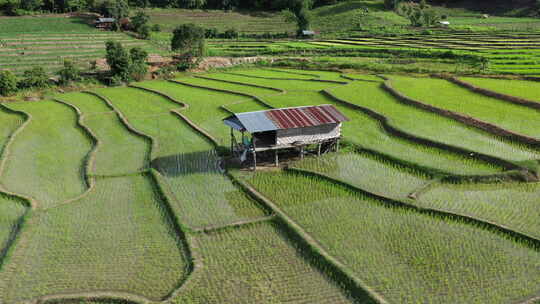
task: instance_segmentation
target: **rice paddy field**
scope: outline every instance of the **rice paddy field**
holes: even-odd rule
[[[118,32],[102,31],[96,29],[90,25],[91,19],[63,16],[59,17],[42,16],[44,17],[28,17],[6,18],[0,19],[0,66],[0,70],[8,69],[20,75],[26,70],[35,66],[40,66],[50,73],[61,68],[65,59],[73,60],[79,68],[86,70],[91,69],[91,62],[105,57],[105,41],[110,40],[121,42],[126,48],[140,47],[152,54],[164,54],[163,50],[143,40],[136,39],[126,34]]]
[[[373,74],[276,68],[238,68],[183,76],[167,81],[143,81],[123,87],[98,88],[82,92],[58,93],[45,101],[0,103],[0,303],[125,303],[136,304],[179,303],[534,303],[540,294],[540,196],[539,187],[540,147],[513,141],[498,134],[401,101],[384,88],[385,81],[403,95],[537,139],[538,109],[473,92],[444,79],[385,75],[388,81]],[[341,151],[303,158],[282,156],[282,166],[266,165],[253,172],[234,165],[227,155],[230,131],[221,121],[232,113],[331,103],[350,119],[343,123]],[[537,101],[536,82],[466,77],[461,79],[496,92]]]

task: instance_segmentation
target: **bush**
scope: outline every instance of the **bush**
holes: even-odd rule
[[[63,67],[59,72],[58,70],[59,82],[62,85],[67,85],[74,81],[79,81],[81,77],[80,76],[80,72],[75,66],[72,61],[68,60],[64,60]]]
[[[223,38],[230,39],[237,39],[239,36],[239,34],[237,30],[233,28],[226,30],[223,34]]]
[[[17,77],[10,71],[6,70],[4,71],[0,71],[0,95],[5,96],[7,96],[12,95],[16,93],[18,89],[17,84]]]
[[[120,43],[110,40],[106,42],[106,58],[107,62],[111,69],[112,76],[117,76],[124,81],[129,81],[129,68],[131,63],[130,61],[130,57],[126,51]]]
[[[171,42],[171,49],[174,51],[178,51],[184,54],[189,54],[194,57],[201,57],[204,55],[205,47],[205,30],[202,28],[194,24],[184,24],[177,27],[173,32],[173,36]]]
[[[137,32],[139,36],[139,38],[144,39],[149,39],[151,35],[150,26],[149,26],[145,24],[138,28]]]
[[[43,88],[48,86],[48,76],[42,66],[36,66],[31,69],[24,72],[22,81],[20,82],[20,86],[24,88]]]
[[[130,71],[130,79],[133,79],[139,81],[144,79],[148,71],[146,61],[148,57],[148,53],[139,47],[135,47],[130,50],[130,58],[131,64],[129,69]]]
[[[161,30],[161,26],[158,24],[154,24],[153,26],[152,24],[151,31],[156,32],[160,32]]]
[[[208,28],[206,29],[205,30],[205,38],[218,38],[219,35],[218,30],[217,28]]]

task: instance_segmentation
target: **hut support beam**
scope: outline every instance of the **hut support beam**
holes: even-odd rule
[[[321,148],[322,144],[323,143],[319,142],[318,147],[318,156],[322,155],[321,154]]]
[[[339,137],[336,141],[336,145],[335,150],[337,152],[339,152],[339,141],[340,143]]]
[[[302,160],[304,157],[304,146],[301,146],[300,149],[300,159]]]
[[[278,151],[276,148],[275,153],[275,166],[278,167],[279,167]]]

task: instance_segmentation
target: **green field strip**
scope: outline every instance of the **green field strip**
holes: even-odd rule
[[[250,101],[246,102],[244,102],[232,104],[224,106],[222,107],[226,110],[232,113],[237,113],[248,112],[257,111],[268,110],[268,108],[261,105],[257,103],[254,103]]]
[[[333,95],[348,102],[376,111],[389,119],[389,123],[400,129],[414,135],[461,148],[478,152],[507,160],[520,161],[534,159],[540,159],[540,151],[532,149],[518,143],[513,143],[491,134],[463,124],[452,119],[448,118],[401,103],[386,92],[376,83],[356,82],[344,87],[327,90]]]
[[[383,82],[383,79],[375,75],[367,74],[362,74],[350,73],[346,73],[348,74],[343,74],[343,77],[354,80],[368,81]]]
[[[370,192],[383,196],[396,199],[405,199],[412,193],[424,185],[433,178],[422,172],[393,163],[376,156],[365,153],[348,153],[332,153],[319,157],[307,158],[302,161],[294,163],[292,167],[315,172],[343,181]]]
[[[59,99],[79,108],[83,115],[83,122],[96,136],[99,141],[98,148],[94,160],[92,171],[86,173],[93,175],[119,175],[142,171],[149,169],[149,142],[144,138],[130,132],[122,123],[120,119],[114,113],[106,112],[111,111],[102,100],[93,95],[82,93],[70,93],[57,96]]]
[[[76,45],[56,45],[52,45],[38,46],[30,46],[11,48],[7,48],[0,51],[2,53],[14,51],[38,50],[77,50],[82,48]],[[95,44],[91,44],[83,47],[86,49],[96,49],[105,48],[105,45]],[[129,42],[121,44],[126,47],[129,46],[141,46],[146,44],[143,42]]]
[[[325,266],[322,261],[306,260],[306,250],[290,240],[288,234],[275,222],[265,222],[232,229],[192,236],[191,241],[198,249],[201,262],[204,266],[184,288],[177,298],[173,299],[171,303],[312,303],[355,303],[354,299],[349,298],[340,287],[321,271]]]
[[[109,99],[112,104],[126,117],[128,122],[137,130],[153,138],[156,142],[157,150],[152,152],[152,165],[159,173],[157,177],[170,199],[171,207],[183,223],[193,229],[202,229],[206,227],[220,226],[263,216],[265,212],[258,204],[241,191],[237,189],[223,173],[220,167],[220,159],[210,143],[198,134],[177,116],[167,112],[162,115],[144,116],[150,113],[159,113],[164,109],[175,105],[168,101],[164,97],[137,89],[129,88],[129,94],[125,94],[127,89],[108,89],[96,90]],[[136,101],[139,107],[134,107],[132,94],[142,96]],[[183,87],[172,84],[175,90],[180,89],[180,95]]]
[[[285,79],[289,78],[300,79],[307,79],[305,80],[317,79],[316,75],[309,75],[296,73],[292,73],[284,72],[273,69],[244,69],[240,71],[242,75],[269,78],[281,78]],[[233,70],[230,72],[234,73],[237,71]]]
[[[480,87],[500,93],[526,99],[540,103],[540,82],[521,80],[514,80],[481,78],[465,77],[458,78],[479,87]]]
[[[185,83],[212,88],[231,91],[236,92],[241,94],[245,94],[262,97],[269,95],[278,94],[281,93],[273,89],[265,88],[261,87],[249,86],[239,84],[229,83],[217,80],[213,80],[204,76],[197,75],[197,77],[183,77],[178,79]]]
[[[149,81],[135,84],[138,86],[153,89],[164,93],[176,99],[189,104],[189,107],[181,112],[200,127],[211,134],[218,139],[220,145],[224,146],[228,146],[230,138],[230,130],[223,125],[222,119],[229,115],[226,111],[220,108],[223,105],[231,104],[241,102],[247,102],[254,101],[249,97],[203,89],[175,83],[163,81]]]
[[[228,73],[211,73],[204,75],[217,80],[233,81],[241,83],[252,84],[264,86],[277,88],[282,90],[291,91],[319,91],[324,89],[341,85],[342,84],[321,82],[305,80],[293,81],[289,80],[285,80],[267,79],[251,77],[246,75],[240,75],[241,71],[235,71],[235,75]]]
[[[3,34],[11,33],[15,34],[32,33],[38,34],[52,32],[66,33],[73,32],[99,32],[98,30],[86,23],[83,19],[75,17],[74,18],[58,17],[33,18],[31,17],[21,17],[19,18],[2,18],[0,21],[0,26]]]
[[[340,260],[371,287],[392,303],[508,303],[536,293],[540,281],[539,252],[518,241],[513,240],[502,234],[458,221],[388,206],[382,201],[353,192],[321,179],[301,175],[275,172],[257,172],[249,176],[249,182],[277,204],[288,215],[318,241],[332,255]]]
[[[345,139],[364,148],[389,156],[397,160],[401,160],[424,168],[442,173],[457,175],[476,175],[493,174],[499,172],[502,168],[489,163],[466,157],[438,148],[422,145],[388,134],[382,128],[380,122],[364,113],[339,104],[317,92],[300,92],[277,96],[265,97],[265,101],[277,108],[286,107],[328,104],[333,104],[351,120],[343,124],[342,131]]]
[[[11,144],[9,160],[6,162],[2,178],[2,184],[10,191],[31,197],[37,201],[39,209],[52,207],[61,202],[78,196],[87,190],[84,174],[88,154],[92,146],[92,142],[84,132],[77,124],[77,117],[75,112],[65,105],[50,101],[42,101],[38,102],[21,102],[4,104],[12,109],[25,112],[33,117],[25,128],[18,134],[16,140]]]
[[[96,186],[88,195],[73,203],[33,214],[23,234],[24,241],[19,242],[12,255],[9,262],[0,274],[0,297],[4,303],[17,303],[34,298],[47,295],[83,292],[104,291],[131,293],[156,300],[161,300],[174,290],[187,274],[189,262],[185,253],[184,243],[175,232],[171,220],[164,210],[163,202],[148,179],[144,176],[98,179]]]
[[[453,184],[439,185],[430,189],[420,196],[420,199],[414,202],[418,206],[445,210],[459,214],[463,214],[501,225],[518,232],[526,234],[538,239],[540,239],[540,215],[538,212],[540,205],[540,183],[527,184],[483,185],[475,184]]]
[[[281,71],[285,73],[290,73],[294,75],[297,74],[307,74],[317,76],[312,78],[316,79],[325,80],[344,82],[348,81],[340,76],[343,74],[341,72],[329,71],[307,70],[287,68],[274,68],[271,70],[280,71]]]
[[[392,82],[394,88],[409,97],[444,109],[471,116],[494,125],[538,139],[540,139],[540,113],[525,107],[508,103],[508,102],[474,93],[445,80],[428,78],[417,78],[398,76],[391,76]]]

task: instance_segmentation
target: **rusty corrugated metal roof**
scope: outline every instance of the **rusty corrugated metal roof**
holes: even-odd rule
[[[243,128],[237,130],[252,132],[250,133],[286,129],[301,128],[328,124],[339,123],[350,120],[332,105],[321,105],[319,106],[307,106],[290,108],[286,108],[252,112],[238,113],[231,117],[225,119],[225,123],[233,118],[241,123]]]

